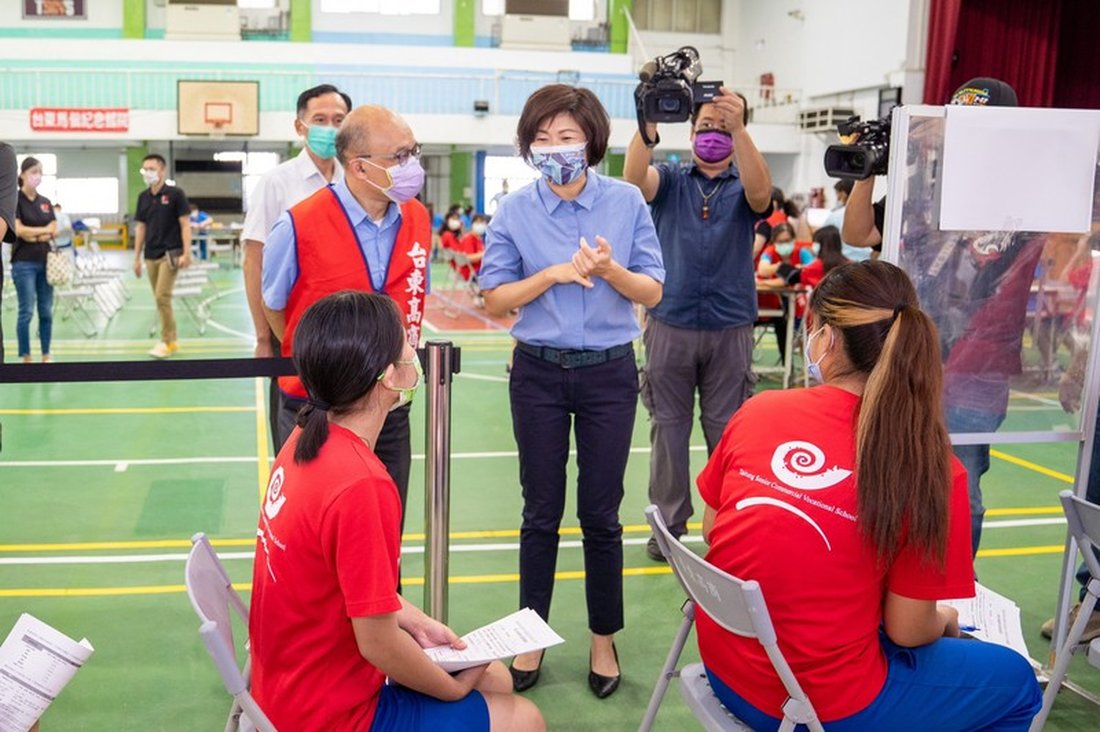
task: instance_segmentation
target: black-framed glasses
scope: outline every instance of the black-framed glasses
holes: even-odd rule
[[[397,152],[391,155],[357,155],[356,159],[368,159],[391,160],[395,162],[399,165],[404,165],[411,159],[419,160],[421,156],[422,150],[421,144],[417,143],[411,148]]]

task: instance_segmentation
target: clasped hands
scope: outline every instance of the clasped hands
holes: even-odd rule
[[[555,284],[577,283],[587,288],[595,287],[591,277],[607,278],[617,265],[612,258],[612,249],[610,244],[603,236],[596,236],[596,248],[591,247],[585,237],[581,236],[579,249],[575,253],[570,261],[548,267],[547,272]]]

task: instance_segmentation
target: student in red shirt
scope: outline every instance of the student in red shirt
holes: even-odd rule
[[[276,458],[260,516],[249,624],[253,694],[277,728],[302,732],[313,730],[422,730],[430,732],[502,729],[545,729],[536,705],[512,694],[508,671],[500,662],[450,675],[430,661],[421,648],[445,644],[464,647],[452,630],[426,615],[397,594],[401,506],[397,488],[373,449],[388,411],[409,401],[420,381],[419,364],[405,337],[395,303],[384,295],[344,291],[319,300],[307,310],[294,337],[294,360],[310,399],[298,415],[298,424]]]
[[[807,352],[811,374],[824,385],[806,389],[765,392],[747,401],[734,416],[697,483],[707,507],[702,530],[710,545],[706,560],[732,574],[761,584],[785,656],[828,732],[855,730],[1027,729],[1042,700],[1029,662],[1009,648],[959,638],[958,612],[936,601],[974,595],[966,473],[951,451],[942,411],[942,370],[935,326],[919,306],[914,288],[902,270],[881,260],[836,267],[811,297]],[[758,641],[729,634],[700,612],[697,621],[700,652],[715,692],[726,707],[756,730],[777,730],[786,693]]]
[[[836,267],[849,262],[843,255],[843,246],[838,227],[830,226],[822,226],[813,234],[813,252],[817,257],[814,261],[802,268],[799,276],[798,283],[806,287],[816,288],[827,273]]]
[[[470,266],[464,266],[460,271],[460,275],[464,281],[470,281],[472,276],[477,274],[480,270],[485,248],[484,243],[484,238],[489,219],[484,214],[477,214],[472,218],[471,231],[459,240],[456,250],[466,255],[470,262]]]
[[[459,250],[460,238],[462,235],[462,222],[460,212],[456,210],[453,210],[446,215],[443,225],[439,231],[441,249]]]

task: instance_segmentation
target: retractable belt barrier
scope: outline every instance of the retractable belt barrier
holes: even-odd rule
[[[425,509],[426,536],[425,567],[425,606],[431,616],[445,622],[447,616],[449,571],[448,566],[450,501],[451,407],[450,393],[453,376],[460,371],[460,350],[449,341],[429,341],[427,347],[418,351],[425,373],[426,430]],[[261,359],[199,359],[168,361],[112,361],[34,364],[0,364],[0,386],[15,384],[230,379],[294,375],[296,371],[292,358],[265,358]]]

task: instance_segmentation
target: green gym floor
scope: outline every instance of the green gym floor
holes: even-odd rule
[[[24,611],[97,648],[94,654],[43,718],[42,730],[220,730],[230,702],[196,632],[199,625],[184,592],[183,569],[191,535],[201,530],[211,536],[231,576],[246,591],[251,574],[258,501],[269,465],[265,379],[215,381],[0,385],[3,446],[0,462],[0,638]],[[520,490],[507,398],[505,366],[511,343],[506,333],[468,316],[452,318],[437,307],[429,311],[429,337],[448,337],[462,348],[463,373],[454,381],[450,624],[461,634],[515,609]],[[644,410],[639,409],[624,499],[626,627],[617,640],[624,676],[620,692],[603,702],[588,692],[582,558],[572,503],[566,514],[551,624],[568,642],[548,652],[541,680],[531,693],[554,730],[636,730],[681,616],[682,593],[667,568],[646,558],[643,512],[648,474],[648,431]],[[1021,605],[1024,630],[1033,658],[1046,660],[1049,650],[1037,627],[1054,612],[1065,532],[1056,494],[1070,484],[1077,449],[1066,444],[995,446],[993,465],[983,482],[989,511],[977,571],[983,582]],[[133,299],[95,338],[85,338],[69,320],[55,323],[55,357],[60,361],[144,358],[154,311],[148,285],[129,279]],[[226,268],[214,275],[219,297],[210,303],[212,321],[203,336],[186,316],[180,316],[180,358],[250,356],[250,323],[238,271]],[[406,596],[420,603],[423,571],[423,408],[414,408],[412,477],[403,562]],[[1062,692],[1049,719],[1049,730],[1096,730],[1100,709],[1072,693]],[[698,729],[673,685],[658,717],[658,730]],[[1100,673],[1077,658],[1070,679],[1100,695]],[[16,353],[13,304],[9,298],[1,309],[9,361]],[[1032,400],[1020,419],[1065,421],[1051,405],[1047,416]],[[691,453],[694,473],[705,464],[701,435]],[[760,361],[771,364],[776,356],[767,337]],[[683,661],[697,659],[691,642]],[[776,388],[776,381],[764,379],[759,388]]]

